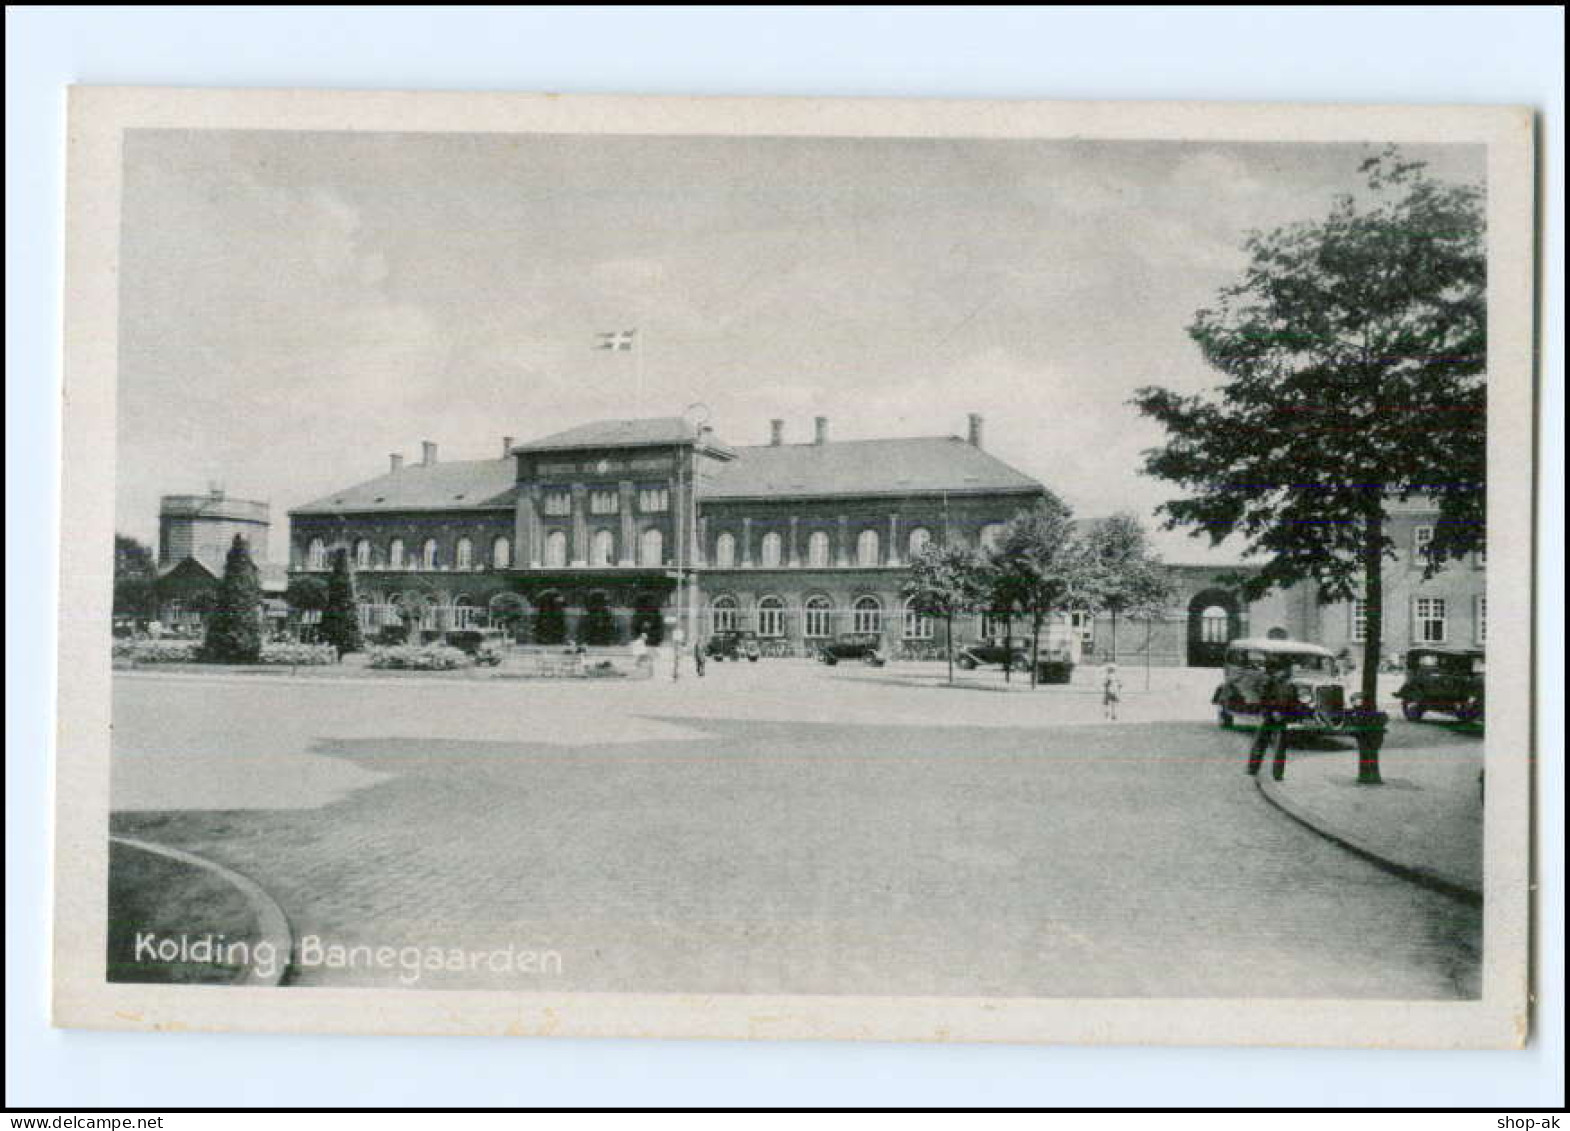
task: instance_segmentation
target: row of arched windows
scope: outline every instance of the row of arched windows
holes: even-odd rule
[[[617,564],[616,535],[610,529],[598,529],[590,537],[588,564],[594,567],[607,567]],[[665,563],[665,555],[663,533],[660,529],[652,527],[643,531],[638,540],[638,564],[644,566],[659,566]],[[559,529],[546,534],[543,545],[543,565],[548,568],[566,568],[569,563],[567,534]]]
[[[382,566],[393,570],[411,568],[438,570],[449,566],[442,556],[440,543],[434,538],[424,539],[413,556],[403,538],[393,538],[388,542]],[[458,570],[470,570],[476,567],[474,543],[469,537],[462,537],[454,544],[451,568]],[[377,565],[375,547],[370,539],[361,538],[353,543],[352,560],[356,569],[366,570]],[[327,545],[321,538],[314,538],[307,544],[306,567],[312,570],[324,570],[330,565]],[[511,539],[499,535],[491,544],[490,566],[500,569],[510,568],[512,559]]]
[[[468,570],[476,567],[474,542],[463,536],[454,544],[451,564],[443,560],[440,543],[434,538],[425,539],[414,554],[401,537],[390,540],[381,564],[390,569],[444,569]],[[588,561],[591,566],[606,567],[617,563],[617,541],[614,531],[599,528],[591,536]],[[855,564],[866,568],[882,564],[880,533],[869,526],[858,533],[855,546]],[[664,536],[658,528],[647,528],[638,539],[638,564],[650,567],[664,564]],[[565,531],[555,530],[545,536],[543,557],[545,567],[564,568],[568,565],[568,539]],[[806,566],[821,568],[831,566],[829,533],[818,529],[807,537]],[[759,542],[759,564],[766,569],[783,565],[783,538],[777,531],[767,531]],[[715,539],[714,566],[733,569],[737,564],[737,537],[726,530]],[[489,566],[504,570],[512,565],[512,541],[506,536],[497,536],[491,544]],[[353,562],[357,569],[369,569],[378,564],[372,540],[363,538],[353,544]],[[308,542],[307,569],[322,570],[330,565],[327,544],[319,537]],[[907,536],[908,553],[913,557],[931,544],[932,534],[926,527],[915,527]],[[981,528],[980,543],[983,548],[994,547],[1003,525],[996,523]]]
[[[882,565],[880,533],[877,529],[867,527],[857,533],[855,545],[855,564],[861,568]],[[806,546],[806,566],[811,567],[827,567],[831,565],[831,540],[828,531],[816,530],[809,534]],[[759,544],[759,564],[764,568],[777,568],[783,564],[783,538],[777,531],[764,532]],[[736,534],[723,530],[715,539],[713,564],[719,568],[734,568],[738,561],[738,543]],[[915,527],[909,531],[906,540],[909,557],[915,557],[932,543],[932,533],[927,527]],[[994,548],[1003,530],[1003,523],[993,523],[980,528],[979,543],[984,550]]]
[[[835,609],[828,596],[816,595],[807,598],[801,605],[802,631],[804,637],[829,637],[835,630]],[[754,614],[754,630],[762,637],[780,637],[786,634],[788,606],[781,597],[770,595],[759,599]],[[863,633],[881,633],[884,628],[885,612],[882,600],[866,594],[855,599],[849,610],[848,631]],[[709,604],[712,631],[732,631],[738,628],[741,616],[740,604],[734,596],[726,594],[717,597]],[[919,610],[913,599],[907,599],[903,606],[903,636],[908,639],[931,639],[933,635],[933,619]]]

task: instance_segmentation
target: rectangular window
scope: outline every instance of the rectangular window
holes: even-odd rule
[[[1420,643],[1443,643],[1447,640],[1446,603],[1444,599],[1433,598],[1416,598],[1415,603],[1415,642]]]
[[[638,506],[640,511],[644,513],[663,513],[669,510],[669,492],[666,486],[650,486],[640,488],[638,494]]]
[[[1070,621],[1071,629],[1078,637],[1083,647],[1088,649],[1094,644],[1094,617],[1092,613],[1084,611],[1075,611],[1070,613]]]
[[[590,492],[589,507],[591,513],[597,515],[605,515],[618,513],[619,507],[619,491],[612,489],[598,489]]]
[[[1367,636],[1368,604],[1366,600],[1359,598],[1352,601],[1350,605],[1350,641],[1358,643],[1366,642]]]
[[[548,516],[557,517],[570,516],[572,503],[570,490],[548,490],[543,495],[542,506],[543,513]]]
[[[1414,565],[1427,565],[1427,550],[1433,539],[1434,533],[1434,527],[1430,525],[1420,525],[1413,528],[1413,535],[1412,556]]]
[[[1475,610],[1475,639],[1478,644],[1485,644],[1487,640],[1487,596],[1479,595],[1474,598]]]

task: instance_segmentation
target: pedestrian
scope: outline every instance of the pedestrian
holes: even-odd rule
[[[648,652],[648,645],[645,632],[639,632],[630,645],[630,650],[635,666],[641,665],[645,662]]]
[[[1113,721],[1117,721],[1117,711],[1122,688],[1122,682],[1115,663],[1108,663],[1104,669],[1102,685],[1104,714],[1105,718]]]
[[[1278,781],[1284,779],[1289,714],[1295,704],[1292,686],[1290,661],[1280,655],[1267,658],[1264,677],[1260,687],[1259,697],[1261,710],[1260,721],[1251,746],[1247,767],[1247,774],[1257,775],[1267,749],[1274,743],[1272,778]]]
[[[703,644],[700,642],[694,644],[693,649],[695,668],[698,677],[703,677],[705,673],[706,659]]]

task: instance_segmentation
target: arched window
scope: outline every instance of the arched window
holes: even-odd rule
[[[421,567],[426,570],[436,570],[439,566],[439,550],[437,540],[431,537],[423,542],[421,554]]]
[[[1201,643],[1224,644],[1228,642],[1229,619],[1227,610],[1220,606],[1212,605],[1202,611],[1200,619]]]
[[[864,596],[855,601],[853,607],[853,631],[860,633],[879,633],[882,629],[882,605],[876,597]]]
[[[982,550],[992,550],[996,549],[1005,527],[1000,523],[990,523],[981,527],[978,539],[978,544]]]
[[[456,544],[455,553],[455,567],[460,570],[468,570],[473,568],[473,548],[472,541],[466,537],[461,537]]]
[[[494,568],[501,569],[511,568],[512,544],[509,538],[502,536],[494,540],[492,550],[492,564]]]
[[[367,539],[362,538],[356,541],[354,559],[356,568],[362,570],[369,569],[372,563],[372,543]]]
[[[484,610],[479,607],[475,599],[470,594],[461,594],[453,601],[452,616],[452,627],[461,630],[484,627]]]
[[[720,568],[733,568],[735,564],[736,539],[732,533],[726,531],[719,534],[716,540],[715,553],[715,565]]]
[[[761,637],[782,637],[785,633],[785,603],[781,598],[774,596],[766,596],[760,600],[758,607],[758,616],[757,631]]]
[[[908,540],[909,556],[914,558],[929,546],[931,539],[930,531],[924,527],[916,527],[910,531]]]
[[[406,563],[405,554],[405,545],[402,539],[394,538],[389,545],[388,557],[389,567],[393,569],[403,569]]]
[[[615,552],[615,541],[613,533],[607,529],[598,529],[593,536],[591,554],[591,565],[599,567],[610,566],[614,564]]]
[[[766,568],[777,568],[781,563],[782,540],[779,533],[771,531],[764,534],[760,546],[761,565]]]
[[[565,532],[558,530],[554,530],[547,534],[544,545],[544,565],[551,568],[564,568],[567,563],[567,538]]]
[[[803,622],[804,636],[818,638],[830,636],[832,623],[832,607],[828,598],[821,596],[814,596],[805,601]]]
[[[923,640],[931,640],[934,635],[933,618],[919,610],[915,598],[908,598],[904,605],[904,635],[906,639]]]
[[[810,536],[808,542],[808,565],[814,567],[827,567],[829,563],[829,535],[823,531],[814,531]]]
[[[715,598],[711,606],[711,626],[713,632],[722,632],[735,631],[737,622],[738,604],[734,597],[726,595]]]
[[[869,528],[861,531],[857,539],[856,550],[857,562],[859,566],[875,566],[879,564],[879,540],[877,531]]]
[[[313,570],[321,570],[327,568],[326,547],[322,539],[314,538],[309,541],[307,552],[307,568]]]
[[[664,563],[663,535],[660,529],[652,527],[643,532],[640,544],[640,563],[644,566],[658,566]]]

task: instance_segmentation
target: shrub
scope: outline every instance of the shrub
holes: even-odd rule
[[[202,651],[203,658],[214,662],[253,663],[259,659],[262,642],[261,591],[256,567],[250,556],[246,539],[236,533],[227,556],[224,574],[219,584],[214,610],[207,620],[206,635]]]
[[[469,661],[461,650],[437,644],[424,646],[406,645],[387,647],[374,647],[369,650],[368,666],[375,669],[433,671],[452,670],[465,666]]]
[[[198,661],[201,647],[201,641],[186,640],[118,639],[114,641],[112,648],[112,658],[139,663],[189,663]]]
[[[313,666],[334,664],[338,658],[336,650],[331,644],[310,644],[294,642],[269,642],[263,644],[260,660],[263,665]]]

